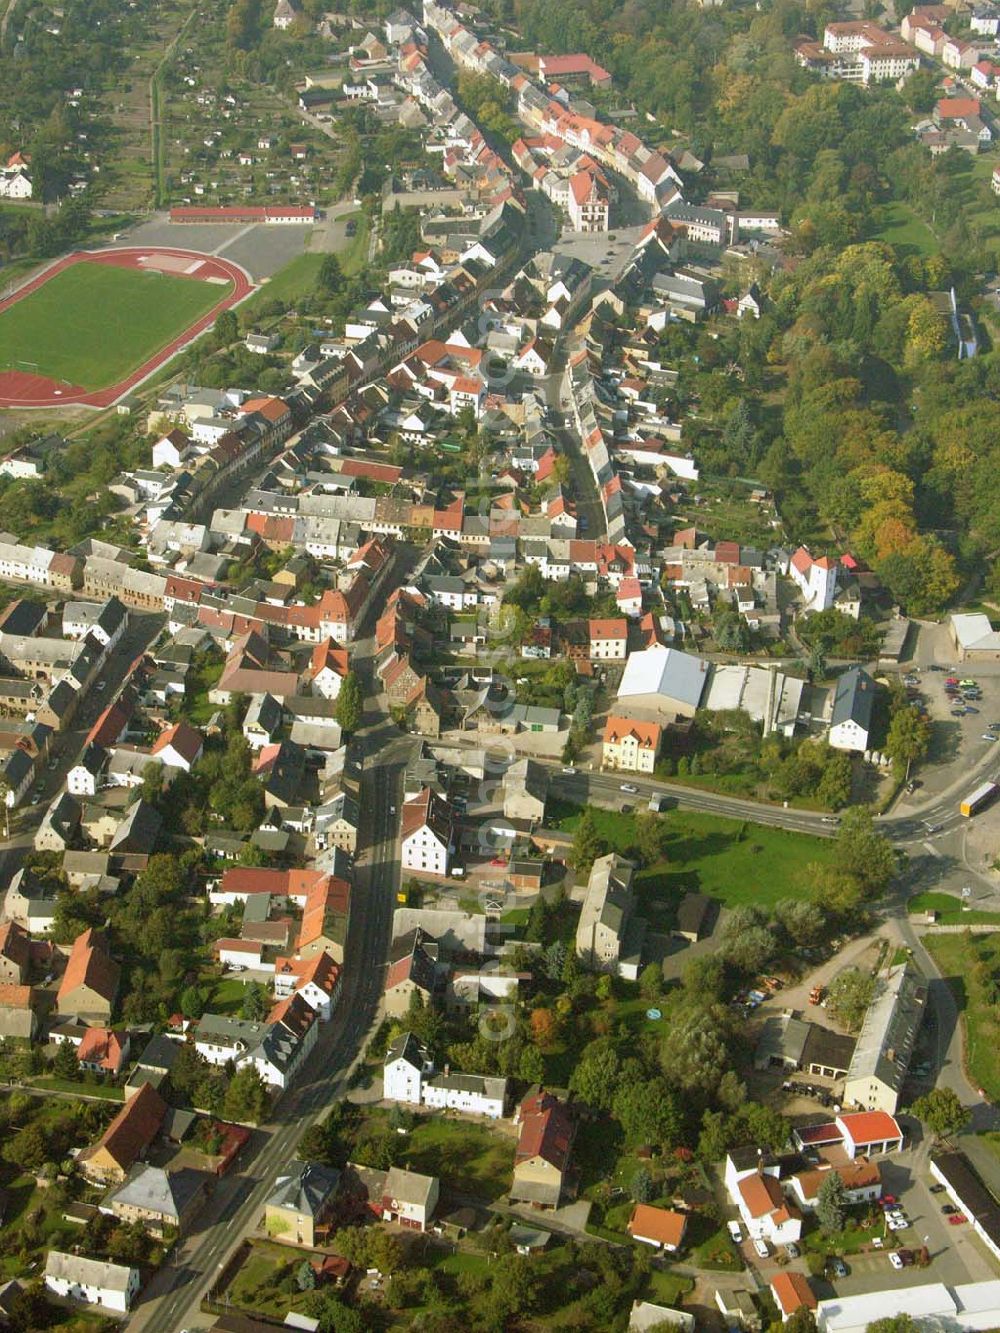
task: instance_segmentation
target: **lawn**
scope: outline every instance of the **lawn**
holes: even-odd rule
[[[246,981],[240,978],[229,977],[216,981],[212,993],[210,1002],[206,1007],[213,1013],[238,1015],[243,1003],[246,992]]]
[[[950,925],[1000,924],[1000,914],[976,909],[964,910],[962,900],[950,894],[941,892],[926,892],[912,896],[907,903],[907,911],[912,914],[933,911],[938,912],[938,923]]]
[[[1000,935],[987,935],[970,938],[963,934],[925,935],[922,941],[951,988],[964,1023],[965,1039],[965,1064],[972,1083],[984,1089],[989,1100],[1000,1100],[1000,1069],[996,1057],[1000,1039],[1000,1012],[993,994],[995,978],[1000,970]]]
[[[260,306],[275,300],[293,304],[303,296],[313,292],[323,258],[323,254],[310,252],[299,255],[278,271],[268,280],[242,305],[241,310],[251,314]]]
[[[514,1140],[481,1124],[467,1123],[442,1117],[421,1118],[408,1136],[402,1156],[409,1169],[439,1177],[443,1186],[491,1199],[499,1197],[510,1188],[514,1156]]]
[[[291,1310],[300,1309],[306,1295],[299,1291],[294,1281],[294,1274],[306,1256],[305,1251],[272,1243],[254,1242],[245,1261],[241,1264],[230,1285],[226,1299],[236,1308],[281,1319]]]
[[[767,906],[780,899],[809,891],[807,868],[813,863],[830,864],[835,853],[832,840],[693,811],[673,810],[663,815],[669,830],[665,860],[639,871],[635,883],[641,896],[672,906],[688,891],[701,891],[729,907],[752,902]],[[634,816],[594,808],[599,833],[610,849],[628,857],[636,845]],[[575,810],[559,821],[558,826],[572,831],[582,812]]]
[[[900,201],[894,201],[879,208],[877,218],[880,227],[872,239],[881,240],[910,254],[929,256],[937,254],[940,250],[940,243],[929,227],[921,221],[909,206]]]
[[[204,282],[192,279],[83,261],[66,268],[0,314],[0,367],[36,368],[38,373],[91,391],[117,383],[205,314],[231,290],[231,286]]]

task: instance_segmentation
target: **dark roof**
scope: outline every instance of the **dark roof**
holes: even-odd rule
[[[849,1069],[856,1045],[856,1037],[837,1033],[814,1024],[810,1024],[802,1054],[802,1064],[805,1068],[814,1063],[845,1071]]]
[[[677,929],[686,933],[701,934],[713,905],[713,900],[706,895],[692,892],[686,894],[677,908]]]
[[[836,684],[831,721],[831,727],[851,719],[861,728],[867,731],[870,727],[871,718],[875,694],[875,684],[871,677],[861,667],[855,667],[844,673],[839,677]]]
[[[138,1059],[137,1064],[148,1068],[161,1069],[169,1071],[183,1047],[182,1043],[174,1041],[162,1034],[156,1034],[150,1041],[144,1049]]]
[[[975,1172],[963,1152],[952,1152],[932,1155],[932,1164],[961,1204],[964,1211],[982,1230],[995,1245],[1000,1245],[1000,1203],[986,1187]]]

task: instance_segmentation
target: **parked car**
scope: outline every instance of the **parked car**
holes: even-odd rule
[[[765,1240],[759,1237],[754,1239],[753,1246],[755,1251],[760,1258],[768,1258],[770,1254],[769,1248]]]
[[[891,1252],[889,1255],[890,1262],[894,1269],[898,1270],[902,1270],[904,1266],[903,1262],[898,1252]]]
[[[988,742],[993,742],[997,740],[997,735],[992,732],[986,732],[981,735],[981,739]]]
[[[793,1242],[789,1242],[785,1247],[786,1254],[789,1259],[796,1259],[800,1256],[801,1252],[797,1244]]]
[[[929,1187],[929,1192],[932,1194],[938,1194],[944,1191],[944,1185],[940,1183],[936,1183]]]
[[[827,1267],[831,1276],[837,1278],[843,1278],[848,1276],[848,1268],[842,1259],[835,1257],[829,1260]]]
[[[941,1206],[941,1211],[943,1215],[948,1216],[955,1214],[958,1210],[952,1204],[946,1204]]]
[[[727,1223],[727,1229],[732,1240],[737,1244],[742,1242],[743,1238],[743,1234],[739,1223],[735,1220]]]
[[[629,794],[637,794],[639,789],[634,784],[628,783],[624,783],[620,785],[620,791]]]
[[[948,1217],[948,1221],[949,1225],[955,1226],[963,1224],[967,1221],[966,1215],[957,1212]]]
[[[954,717],[961,718],[965,716],[967,711],[964,707],[962,708],[951,709],[951,715]]]

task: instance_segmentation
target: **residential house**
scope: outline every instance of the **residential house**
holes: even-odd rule
[[[30,938],[27,931],[15,922],[9,921],[0,926],[0,984],[11,984],[19,985],[27,979],[30,957]]]
[[[450,811],[445,802],[429,787],[425,787],[418,795],[403,804],[401,826],[401,870],[440,877],[447,876],[452,848],[452,831]]]
[[[868,748],[875,694],[875,682],[862,667],[853,667],[838,677],[835,687],[828,742],[833,748],[855,752],[864,752]]]
[[[0,1038],[14,1038],[24,1041],[34,1040],[38,1026],[37,996],[33,988],[27,985],[5,982],[0,982]]]
[[[76,1160],[85,1178],[99,1185],[119,1184],[123,1182],[134,1165],[143,1156],[160,1132],[168,1107],[160,1095],[150,1084],[144,1084],[124,1105],[95,1144],[85,1150]]]
[[[832,1121],[816,1125],[798,1127],[793,1132],[793,1141],[800,1150],[813,1151],[835,1147],[843,1152],[850,1162],[862,1157],[888,1154],[901,1150],[904,1138],[902,1130],[893,1116],[881,1110],[854,1112],[842,1112]]]
[[[138,1223],[155,1236],[162,1238],[170,1232],[183,1236],[190,1228],[191,1222],[206,1200],[212,1178],[205,1172],[186,1167],[171,1172],[145,1163],[133,1168],[123,1185],[112,1194],[106,1204],[114,1216],[128,1223]]]
[[[639,1203],[635,1205],[627,1228],[633,1239],[668,1252],[675,1252],[680,1249],[686,1232],[687,1214]]]
[[[392,1167],[386,1174],[383,1190],[381,1215],[383,1220],[395,1222],[404,1227],[426,1232],[440,1195],[438,1178],[409,1171],[400,1167]]]
[[[640,969],[643,929],[642,919],[635,916],[632,883],[634,866],[615,853],[596,859],[592,867],[576,934],[576,955],[585,966],[601,971],[607,971],[635,980]]]
[[[576,1127],[568,1108],[552,1094],[540,1089],[532,1089],[520,1104],[516,1119],[520,1127],[510,1197],[512,1202],[524,1202],[539,1206],[556,1208],[574,1189],[570,1176],[570,1162]]]
[[[116,1314],[126,1314],[139,1292],[141,1284],[139,1269],[52,1250],[46,1257],[44,1280],[45,1288],[58,1297],[100,1307]]]
[[[167,767],[176,768],[184,772],[190,772],[203,753],[203,738],[201,733],[184,721],[180,721],[162,732],[151,747],[151,757]]]
[[[815,1211],[818,1203],[820,1189],[832,1170],[836,1172],[844,1186],[846,1203],[854,1205],[872,1202],[881,1197],[882,1189],[881,1171],[878,1164],[860,1156],[852,1161],[839,1165],[824,1164],[814,1169],[798,1172],[790,1178],[791,1192],[799,1206],[806,1211]]]
[[[507,1098],[507,1079],[454,1073],[447,1067],[438,1074],[412,1033],[404,1033],[393,1042],[386,1055],[383,1077],[383,1096],[385,1100],[417,1105],[423,1104],[438,1109],[447,1109],[499,1119],[503,1117]]]
[[[425,1002],[429,1001],[436,989],[436,968],[437,946],[419,927],[400,942],[396,961],[390,961],[386,977],[384,1001],[386,1015],[393,1017],[402,1017],[408,1012],[412,995],[418,991]]]
[[[317,1163],[293,1161],[281,1170],[265,1203],[265,1229],[272,1239],[312,1248],[326,1240],[340,1178],[340,1171]]]
[[[603,734],[602,767],[609,770],[653,774],[664,730],[658,723],[641,721],[612,714],[608,717]]]
[[[800,590],[806,611],[820,611],[829,609],[833,604],[837,581],[838,562],[828,557],[814,558],[806,547],[802,546],[793,554],[789,566],[789,575]]]
[[[628,624],[627,619],[592,619],[588,621],[589,641],[589,657],[595,661],[624,661],[627,656]]]
[[[753,1147],[731,1150],[726,1159],[725,1182],[730,1198],[737,1208],[751,1238],[762,1239],[775,1245],[797,1242],[801,1237],[802,1217],[797,1208],[786,1200],[779,1182],[779,1165],[776,1161]]]
[[[776,1274],[770,1283],[771,1293],[781,1316],[782,1323],[787,1322],[798,1310],[815,1311],[819,1302],[806,1276],[796,1271],[784,1271]]]
[[[329,1020],[339,998],[341,986],[341,969],[328,952],[321,951],[306,959],[299,957],[279,957],[275,960],[274,983],[275,999],[280,1000],[298,992],[324,1022]]]
[[[120,976],[120,968],[107,951],[105,938],[93,928],[87,928],[74,942],[57,995],[57,1011],[63,1017],[73,1016],[105,1023],[110,1017],[117,994]]]
[[[516,761],[505,770],[502,780],[503,812],[505,818],[524,820],[540,824],[544,819],[549,781],[548,769],[528,757]]]
[[[80,1045],[76,1049],[77,1060],[81,1068],[114,1077],[121,1073],[129,1054],[129,1038],[127,1032],[115,1031],[99,1026],[92,1026],[87,1028]]]

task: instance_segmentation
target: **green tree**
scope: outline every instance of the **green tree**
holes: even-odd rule
[[[181,1013],[187,1018],[198,1020],[204,1014],[204,998],[199,988],[192,984],[184,989],[180,997],[180,1005]]]
[[[643,968],[639,976],[639,985],[640,993],[644,1000],[652,1002],[660,998],[663,986],[663,976],[662,963],[650,963]]]
[[[930,725],[917,709],[907,704],[901,704],[893,712],[884,748],[898,772],[907,772],[910,765],[923,759],[928,752],[930,741]]]
[[[355,671],[349,670],[344,679],[336,703],[336,719],[345,733],[352,734],[357,731],[361,724],[363,716],[363,694],[360,681]]]
[[[241,1017],[253,1022],[260,1022],[265,1018],[270,1007],[268,992],[261,982],[250,982],[245,985],[243,998],[241,1003],[240,1012]]]
[[[266,1086],[256,1069],[250,1064],[234,1073],[223,1099],[223,1113],[226,1118],[246,1123],[259,1123],[266,1115],[269,1103]]]
[[[605,1111],[610,1110],[620,1070],[620,1062],[609,1042],[602,1039],[585,1048],[573,1071],[570,1081],[570,1088],[584,1101],[596,1109]]]
[[[296,1271],[295,1278],[296,1285],[300,1291],[305,1291],[314,1289],[316,1285],[316,1274],[310,1262],[306,1259],[299,1267]]]
[[[909,1315],[901,1314],[896,1316],[888,1317],[868,1323],[866,1327],[866,1333],[919,1333],[921,1325]]]
[[[916,1100],[910,1110],[939,1138],[950,1138],[961,1133],[969,1122],[970,1113],[952,1089],[945,1087],[938,1087]]]
[[[81,1071],[74,1046],[68,1042],[59,1042],[52,1063],[52,1070],[54,1075],[62,1079],[73,1081],[79,1081],[81,1077]]]
[[[237,317],[232,310],[224,310],[216,318],[213,328],[214,337],[219,346],[224,348],[229,346],[237,340],[239,333]]]
[[[320,289],[327,294],[335,294],[340,291],[344,283],[343,273],[337,256],[331,252],[323,256],[317,275],[317,282]]]
[[[660,1076],[647,1080],[629,1078],[623,1079],[613,1097],[612,1110],[630,1143],[657,1147],[665,1151],[680,1143],[684,1130],[684,1115],[681,1105],[666,1080]]]
[[[859,1030],[875,992],[875,981],[873,977],[853,967],[844,970],[833,979],[828,989],[827,1006],[831,1013],[848,1031],[855,1032]]]
[[[830,1170],[826,1174],[817,1194],[816,1214],[823,1231],[830,1235],[839,1233],[843,1229],[847,1204],[847,1191],[837,1170]]]
[[[583,871],[589,871],[597,859],[605,854],[607,849],[606,844],[599,832],[593,810],[588,806],[584,810],[577,825],[573,838],[572,861],[574,868]]]
[[[659,815],[651,811],[640,811],[635,818],[635,845],[641,859],[645,866],[650,866],[664,860],[668,838],[668,823]]]
[[[630,1196],[636,1203],[647,1203],[654,1197],[654,1186],[651,1174],[645,1167],[641,1166],[636,1169],[631,1178],[629,1189]]]
[[[837,868],[853,876],[870,897],[877,897],[886,889],[897,871],[897,858],[892,843],[876,829],[870,809],[863,806],[851,806],[843,813],[835,841]]]

